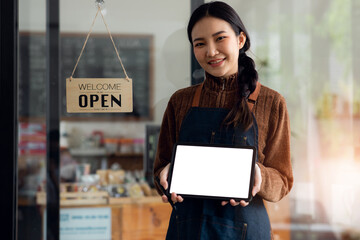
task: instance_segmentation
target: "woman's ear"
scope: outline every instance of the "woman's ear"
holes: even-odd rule
[[[245,44],[246,40],[246,36],[244,32],[241,32],[238,37],[239,46],[239,50],[242,49]]]

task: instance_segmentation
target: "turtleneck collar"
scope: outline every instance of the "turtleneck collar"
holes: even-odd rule
[[[204,82],[204,87],[214,91],[218,91],[220,90],[225,91],[229,91],[236,90],[237,82],[237,73],[231,75],[227,77],[216,77],[206,72],[206,74],[205,72],[206,78]]]

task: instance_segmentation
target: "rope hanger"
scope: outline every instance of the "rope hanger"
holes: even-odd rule
[[[126,77],[126,80],[129,81],[129,78],[126,71],[121,59],[118,51],[115,44],[108,26],[105,20],[104,16],[101,11],[101,4],[101,0],[97,0],[97,5],[98,9],[94,18],[92,24],[88,33],[86,39],[84,43],[81,51],[74,68],[71,75],[70,80],[72,79],[77,67],[84,50],[88,40],[92,32],[93,26],[94,28],[95,21],[97,17],[99,12],[100,12],[101,15],[106,28],[108,32],[109,36],[111,40],[117,56],[124,72]],[[103,1],[102,2],[103,4]]]

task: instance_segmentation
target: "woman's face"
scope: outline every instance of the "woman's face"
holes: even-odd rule
[[[245,45],[246,37],[243,32],[238,36],[237,36],[229,23],[221,19],[213,17],[204,17],[195,24],[191,34],[194,53],[197,60],[204,70],[215,77],[227,77],[237,72],[238,70],[238,62],[239,50]]]

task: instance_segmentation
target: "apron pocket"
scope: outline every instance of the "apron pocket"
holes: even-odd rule
[[[202,223],[201,230],[201,239],[228,240],[242,240],[246,239],[246,235],[247,225],[246,223],[239,222],[235,222],[231,220],[221,218],[212,216],[204,216]]]

